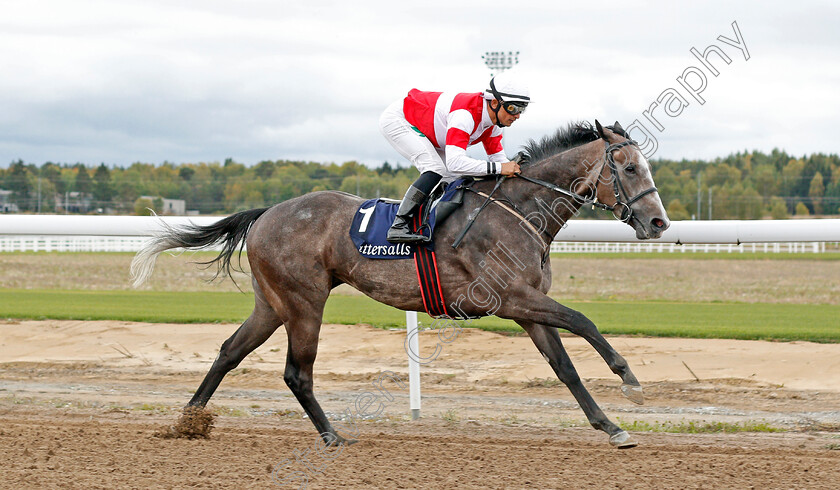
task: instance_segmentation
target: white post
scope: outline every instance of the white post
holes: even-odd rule
[[[407,334],[409,337],[409,348],[416,356],[409,355],[409,377],[410,399],[410,407],[412,420],[417,420],[420,416],[421,401],[420,388],[420,367],[419,360],[415,358],[419,353],[419,338],[417,315],[417,311],[406,311]]]

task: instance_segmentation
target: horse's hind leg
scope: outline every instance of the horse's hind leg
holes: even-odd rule
[[[327,445],[344,444],[351,444],[358,441],[346,439],[337,433],[332,427],[314,395],[313,388],[313,367],[316,356],[321,324],[321,310],[315,311],[310,310],[304,314],[296,315],[285,324],[288,336],[288,349],[284,376],[284,380],[303,408]]]
[[[267,302],[256,281],[252,281],[255,294],[255,308],[249,317],[230,338],[223,343],[218,356],[188,405],[189,406],[205,406],[227,373],[238,366],[244,358],[268,339],[282,323],[281,319]]]
[[[610,444],[620,448],[629,448],[637,445],[630,437],[628,433],[609,420],[586,389],[575,369],[573,364],[564,347],[556,329],[547,326],[525,321],[517,321],[525,329],[536,346],[546,359],[560,380],[566,385],[577,401],[586,415],[588,420],[593,427],[603,431],[610,435]]]

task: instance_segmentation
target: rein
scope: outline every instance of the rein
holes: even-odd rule
[[[598,173],[598,181],[603,171],[604,166],[608,166],[612,175],[615,204],[609,205],[599,202],[596,197],[592,198],[569,191],[549,182],[517,174],[516,177],[559,193],[572,199],[584,205],[591,205],[611,212],[616,219],[625,222],[636,218],[631,205],[650,193],[658,192],[656,187],[652,187],[641,192],[635,196],[622,201],[622,194],[627,197],[627,192],[621,182],[613,155],[614,151],[630,145],[638,146],[636,141],[629,139],[612,145],[605,139],[605,150],[604,161]],[[452,245],[454,249],[458,247],[480,213],[491,201],[517,217],[523,222],[542,240],[542,235],[511,201],[512,209],[504,205],[501,200],[492,197],[507,177],[498,178],[495,186],[489,195],[473,189],[468,185],[463,188],[485,198],[484,202],[469,219],[465,227]],[[550,236],[543,254],[543,265],[547,257],[553,237]],[[618,215],[616,209],[621,209]]]
[[[630,145],[639,146],[634,140],[628,139],[622,142],[611,145],[605,139],[605,154],[604,161],[598,174],[600,179],[604,166],[608,166],[612,175],[615,204],[611,205],[598,202],[597,197],[591,198],[569,191],[549,182],[517,174],[517,177],[567,196],[584,205],[588,205],[612,212],[613,216],[620,221],[628,221],[635,218],[631,205],[652,192],[659,192],[655,186],[641,192],[632,198],[622,201],[622,194],[626,196],[627,192],[621,182],[613,155],[614,151]],[[620,209],[620,214],[616,214],[616,209]]]
[[[456,249],[460,244],[482,210],[491,202],[499,206],[506,211],[519,218],[522,223],[536,235],[538,240],[542,242],[542,234],[546,234],[548,237],[542,256],[542,265],[544,265],[548,256],[553,237],[544,230],[540,232],[506,196],[504,200],[494,198],[493,195],[500,187],[507,177],[503,176],[497,178],[497,182],[493,189],[489,194],[473,189],[470,184],[461,186],[463,189],[474,193],[485,198],[484,202],[468,220],[464,228],[451,246]]]
[[[485,195],[486,199],[480,208],[476,211],[474,215],[469,218],[465,227],[452,245],[453,248],[457,248],[475,221],[477,217],[492,200],[493,202],[492,196],[506,179],[506,175],[498,179],[495,186],[489,195]],[[476,192],[469,187],[464,188]]]

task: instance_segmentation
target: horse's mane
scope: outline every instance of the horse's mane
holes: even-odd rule
[[[570,122],[566,128],[560,128],[553,134],[545,136],[538,142],[532,139],[523,146],[521,166],[527,165],[576,147],[600,139],[600,135],[592,124],[586,121]],[[627,136],[623,129],[607,126],[606,128],[626,138]]]

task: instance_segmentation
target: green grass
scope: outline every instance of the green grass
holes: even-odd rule
[[[597,325],[602,333],[674,337],[831,342],[840,342],[840,305],[819,305],[744,303],[694,303],[643,301],[633,302],[569,302],[563,303],[585,314]],[[241,322],[248,316],[253,306],[253,295],[228,292],[163,292],[0,289],[0,318],[33,319],[119,320],[126,321],[188,323],[221,322]],[[405,313],[362,296],[333,295],[325,308],[324,322],[347,324],[364,323],[384,328],[404,326]],[[493,317],[458,323],[491,331],[520,332],[520,328],[514,322]],[[430,327],[435,322],[425,314],[419,314],[419,321],[423,327]]]
[[[750,340],[803,340],[819,342],[840,342],[840,305],[816,305],[749,303],[691,303],[637,302],[593,303],[570,305],[588,316],[598,326],[602,333],[674,337],[709,338],[726,338]]]
[[[1,289],[0,294],[0,317],[8,318],[45,319],[110,320],[150,322],[198,323],[219,322],[240,322],[247,318],[253,306],[253,294],[214,292],[176,292],[97,291],[63,290],[25,290]]]
[[[751,421],[747,421],[738,423],[697,421],[667,422],[661,423],[657,421],[652,423],[641,421],[626,422],[619,419],[618,423],[624,430],[650,432],[685,433],[695,434],[704,433],[727,433],[750,432],[782,432],[783,429],[771,426],[765,422]]]

